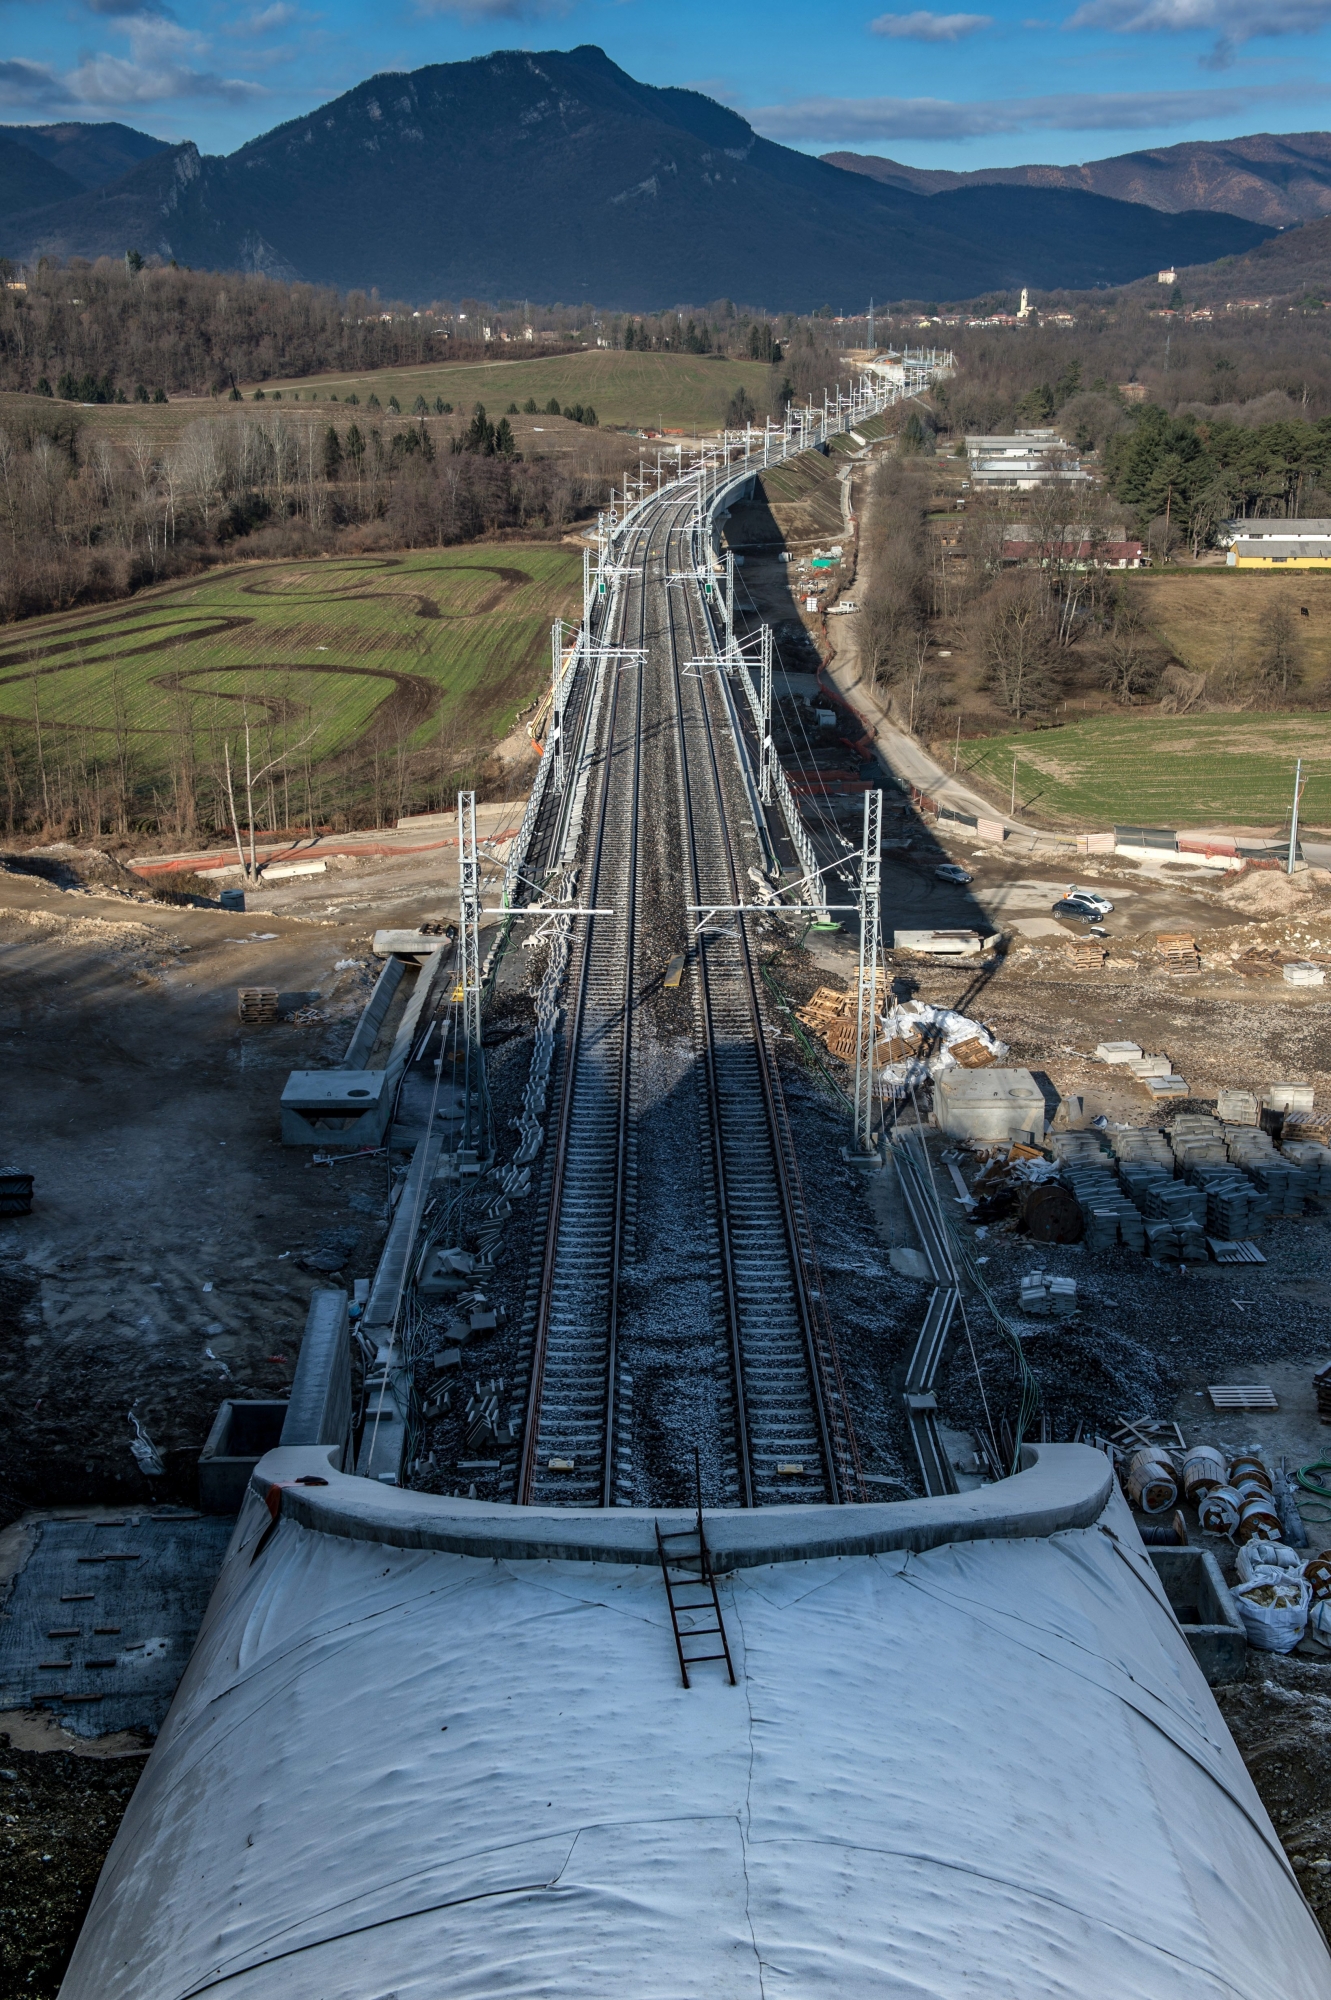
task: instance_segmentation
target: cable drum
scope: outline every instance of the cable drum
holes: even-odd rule
[[[1237,1527],[1234,1533],[1240,1544],[1245,1544],[1255,1538],[1261,1538],[1271,1542],[1279,1542],[1282,1532],[1281,1525],[1272,1500],[1252,1498],[1244,1501],[1240,1508]]]
[[[1303,1573],[1314,1599],[1320,1601],[1331,1601],[1331,1551],[1324,1551],[1304,1564]]]
[[[1184,1495],[1189,1504],[1199,1506],[1208,1494],[1227,1483],[1224,1455],[1215,1446],[1199,1445],[1189,1450],[1184,1457],[1182,1471]]]
[[[1178,1474],[1172,1460],[1161,1450],[1142,1450],[1135,1453],[1128,1467],[1127,1490],[1132,1503],[1142,1511],[1149,1514],[1164,1513],[1175,1507],[1179,1496]]]
[[[1237,1492],[1226,1484],[1213,1489],[1201,1499],[1198,1509],[1200,1526],[1205,1533],[1232,1536],[1238,1525],[1242,1502]]]

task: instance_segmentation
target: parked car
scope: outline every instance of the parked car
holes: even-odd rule
[[[1095,924],[1113,911],[1114,905],[1108,899],[1089,891],[1072,890],[1052,906],[1052,913],[1056,916],[1068,917]]]
[[[970,883],[973,879],[970,873],[957,864],[945,864],[936,868],[934,872],[937,879],[947,882],[962,885]]]

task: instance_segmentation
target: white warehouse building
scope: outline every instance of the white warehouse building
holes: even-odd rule
[[[1081,469],[1078,451],[1055,431],[1046,429],[1025,429],[1008,436],[966,436],[965,443],[972,487],[1029,491],[1057,480],[1088,484],[1091,476]]]

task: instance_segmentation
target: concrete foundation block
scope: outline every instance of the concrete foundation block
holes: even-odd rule
[[[1147,1552],[1159,1575],[1172,1609],[1209,1684],[1218,1685],[1244,1677],[1247,1643],[1245,1630],[1216,1560],[1208,1551],[1191,1547],[1174,1548],[1152,1547]]]
[[[991,1068],[974,1072],[957,1067],[943,1070],[934,1080],[934,1110],[939,1128],[951,1135],[990,1144],[1010,1143],[1024,1139],[1040,1142],[1043,1138],[1046,1108],[1043,1093],[1029,1070]]]
[[[280,1444],[289,1404],[281,1400],[227,1400],[221,1403],[198,1463],[199,1497],[201,1511],[211,1514],[238,1514],[251,1475],[260,1458]]]
[[[396,1079],[386,1070],[339,1069],[322,1071],[294,1071],[290,1075],[281,1097],[282,1144],[321,1146],[336,1150],[351,1150],[380,1144],[391,1113]]]

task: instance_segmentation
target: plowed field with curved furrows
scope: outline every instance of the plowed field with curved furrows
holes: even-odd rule
[[[549,677],[549,627],[555,616],[578,616],[581,558],[569,547],[507,545],[318,561],[249,564],[144,592],[129,604],[43,618],[0,632],[0,730],[55,757],[74,741],[83,763],[131,757],[141,785],[179,760],[183,743],[205,759],[249,721],[264,760],[301,742],[301,759],[317,765],[352,750],[367,737],[395,754],[424,750],[441,737],[483,759]]]

